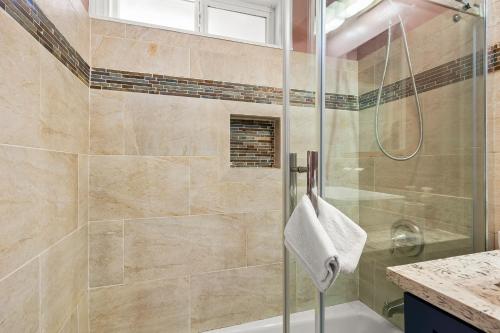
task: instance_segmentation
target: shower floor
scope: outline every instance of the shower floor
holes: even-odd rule
[[[347,303],[341,304],[325,308],[326,332],[339,333],[401,333],[403,332],[360,301],[355,301]],[[275,317],[220,329],[209,331],[206,333],[282,333],[282,316]],[[314,310],[296,313],[291,316],[291,333],[309,333],[314,332]]]

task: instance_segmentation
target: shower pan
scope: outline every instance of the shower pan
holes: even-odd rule
[[[278,332],[293,333],[314,332],[402,332],[404,321],[402,291],[385,279],[386,267],[484,250],[486,245],[485,192],[485,69],[486,58],[484,4],[478,2],[467,5],[456,1],[397,0],[349,1],[351,0],[284,1],[284,106],[283,127],[284,225],[294,207],[295,201],[307,192],[307,175],[296,170],[309,170],[307,152],[319,152],[318,193],[361,226],[368,234],[368,240],[356,273],[340,277],[325,294],[318,294],[307,275],[286,250],[284,254],[284,316],[244,325],[220,332]],[[314,105],[303,105],[300,98],[307,92],[314,97]]]

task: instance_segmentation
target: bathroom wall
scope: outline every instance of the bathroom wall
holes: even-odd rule
[[[400,291],[385,280],[385,267],[405,263],[461,254],[472,250],[473,192],[473,153],[481,154],[482,148],[474,145],[472,129],[474,125],[470,109],[473,102],[470,58],[457,60],[472,54],[472,26],[475,22],[474,18],[464,15],[458,23],[453,22],[453,11],[446,11],[408,33],[409,50],[417,83],[424,122],[424,139],[421,151],[412,160],[401,162],[392,160],[382,154],[375,141],[375,112],[376,90],[379,86],[384,66],[386,48],[382,47],[359,60],[360,108],[360,148],[359,153],[361,172],[359,183],[363,189],[391,195],[385,198],[360,202],[360,224],[369,234],[367,247],[360,266],[360,299],[380,313],[385,302],[401,297]],[[419,136],[416,100],[409,85],[410,96],[397,97],[405,83],[401,83],[391,92],[387,91],[380,109],[379,125],[381,141],[388,150],[397,156],[411,153],[417,145]],[[421,252],[407,253],[389,252],[392,245],[390,238],[392,225],[401,220],[411,221],[423,231],[425,246]],[[409,73],[401,38],[393,40],[385,86],[408,77]],[[387,37],[382,36],[384,46]],[[393,33],[400,33],[395,27]]]
[[[97,81],[91,92],[90,123],[90,186],[89,190],[90,276],[90,330],[97,332],[197,332],[264,318],[280,314],[282,302],[281,193],[281,170],[277,168],[230,168],[230,114],[281,118],[282,106],[256,97],[247,101],[219,100],[222,93],[215,89],[211,98],[197,98],[204,92],[193,87],[202,84],[208,88],[218,84],[229,95],[242,84],[256,92],[261,87],[281,87],[281,50],[125,24],[92,19],[92,65],[105,75],[105,69],[134,72],[136,76],[148,73],[170,76],[171,86],[164,85],[166,95],[142,93],[122,85],[118,87],[111,83],[105,87]],[[193,84],[183,92],[179,87],[187,80]],[[171,93],[172,86],[180,89]]]
[[[88,332],[87,256],[87,199],[89,98],[85,62],[89,58],[90,26],[88,15],[80,1],[21,1],[1,0],[0,6],[0,120],[2,127],[0,135],[0,332]]]
[[[499,43],[500,39],[500,21],[498,18],[500,14],[500,1],[496,0],[492,0],[488,2],[489,6],[488,11],[488,44],[490,47],[490,73],[487,79],[487,103],[488,129],[488,209],[488,227],[490,247],[494,247],[499,248],[499,243],[498,232],[500,232],[500,182],[500,172],[499,168],[500,164],[500,102],[500,97],[499,92],[500,84],[499,59],[500,47]]]

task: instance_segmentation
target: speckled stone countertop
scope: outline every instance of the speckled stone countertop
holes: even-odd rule
[[[486,332],[491,333],[500,333],[500,250],[493,251],[460,256],[406,265],[391,267],[387,268],[387,278],[396,284],[401,288]]]

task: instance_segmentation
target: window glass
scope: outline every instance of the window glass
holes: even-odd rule
[[[117,0],[110,2],[117,7],[111,9],[111,14],[117,18],[127,20],[159,25],[168,27],[193,31],[195,30],[195,4],[194,0]]]
[[[266,18],[258,16],[221,9],[220,8],[208,7],[208,33],[211,34],[218,35],[256,42],[266,43]]]

